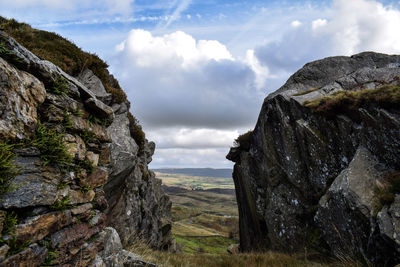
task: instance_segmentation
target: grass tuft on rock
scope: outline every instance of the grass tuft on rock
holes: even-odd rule
[[[252,131],[249,131],[245,133],[241,135],[240,135],[236,138],[234,142],[234,146],[240,148],[240,150],[247,151],[250,149],[250,144],[252,133]]]
[[[69,85],[67,80],[60,76],[56,77],[56,78],[51,86],[45,89],[48,91],[48,92],[57,95],[62,95],[64,96],[68,94],[69,90]]]
[[[10,144],[2,143],[0,143],[0,196],[7,192],[12,191],[14,187],[11,182],[14,177],[18,175],[19,171],[20,170],[18,166],[14,164],[14,160],[16,156],[14,152],[13,151],[14,145]]]
[[[53,210],[59,211],[67,209],[70,205],[70,201],[71,201],[69,196],[67,196],[63,198],[58,200],[53,204],[49,207]]]
[[[68,167],[72,165],[73,159],[67,151],[67,148],[63,140],[63,134],[59,133],[54,129],[49,129],[46,125],[39,122],[35,131],[34,137],[31,142],[31,145],[36,147],[40,150],[41,154],[40,156],[43,161],[44,159],[44,167],[48,164],[54,164],[60,166]]]
[[[15,230],[15,227],[18,223],[17,215],[12,211],[10,212],[5,212],[3,224],[3,229],[1,234],[4,235],[10,235],[14,234]]]
[[[375,89],[365,89],[357,91],[339,91],[329,96],[324,97],[304,102],[303,104],[314,112],[324,114],[330,116],[334,116],[339,113],[350,114],[359,109],[359,108],[368,107],[372,105],[382,108],[396,108],[400,103],[400,85],[384,85]]]
[[[375,191],[375,195],[378,201],[377,209],[375,209],[379,212],[382,207],[386,205],[389,205],[394,202],[396,194],[400,194],[400,171],[395,171],[388,173],[383,179],[383,183],[379,184],[379,186],[376,186]]]
[[[138,120],[129,112],[128,113],[129,125],[131,137],[133,138],[138,145],[141,152],[142,151],[144,150],[144,146],[146,142],[146,139],[144,131],[142,129],[141,125],[140,125]]]

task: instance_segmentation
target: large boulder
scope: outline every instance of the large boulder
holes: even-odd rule
[[[400,56],[391,56],[369,52],[347,57],[333,57],[309,63],[290,77],[284,85],[265,99],[255,128],[242,145],[232,148],[226,157],[235,162],[233,177],[235,184],[240,216],[240,248],[244,251],[273,249],[292,252],[312,248],[321,249],[335,254],[341,243],[339,236],[328,222],[334,222],[342,228],[337,230],[342,234],[365,231],[365,233],[353,238],[347,253],[351,256],[364,255],[367,262],[382,264],[384,255],[392,255],[395,260],[399,253],[394,237],[388,238],[396,225],[396,216],[385,208],[376,210],[372,209],[372,200],[375,196],[374,183],[379,173],[400,170],[400,113],[397,105],[387,105],[376,98],[368,101],[354,103],[350,101],[339,109],[323,112],[312,108],[308,103],[327,103],[322,97],[330,96],[334,99],[345,92],[364,92],[385,86],[398,86],[400,82]],[[377,241],[386,250],[381,257],[375,256],[382,251],[362,242],[373,242]],[[375,163],[382,167],[377,169],[378,174],[374,175],[372,171]],[[387,229],[386,238],[377,233],[383,229]],[[379,224],[376,216],[387,219]],[[369,180],[362,179],[367,172]],[[346,188],[343,183],[352,181]],[[362,167],[367,169],[366,173],[362,172]]]

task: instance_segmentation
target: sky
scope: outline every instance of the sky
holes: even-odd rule
[[[400,54],[400,1],[356,0],[287,1],[188,0],[0,0],[0,15],[28,23],[37,28],[59,33],[87,51],[98,54],[109,64],[110,71],[116,76],[131,102],[131,110],[143,126],[148,139],[155,141],[157,148],[150,167],[203,167],[224,168],[233,166],[225,157],[237,136],[254,128],[264,97],[276,90],[297,70],[308,62],[330,56],[344,55],[348,56],[365,51],[373,51],[391,54]]]

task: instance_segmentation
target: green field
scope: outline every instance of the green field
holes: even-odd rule
[[[182,174],[175,174],[155,172],[157,178],[162,179],[164,185],[169,187],[173,186],[188,189],[203,189],[203,190],[215,188],[226,189],[234,189],[234,184],[232,178],[205,177],[197,176],[190,176]]]
[[[232,178],[206,177],[192,176],[180,174],[160,173],[156,171],[156,177],[162,179],[165,191],[169,195],[172,202],[172,233],[177,242],[178,246],[183,253],[194,254],[201,252],[215,254],[227,254],[227,249],[230,244],[238,243],[238,213]]]

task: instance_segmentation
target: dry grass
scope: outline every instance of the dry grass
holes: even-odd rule
[[[1,28],[25,47],[40,58],[47,60],[58,66],[67,73],[73,76],[77,76],[87,68],[92,70],[95,75],[99,77],[108,92],[112,94],[115,102],[120,103],[126,100],[126,96],[120,87],[116,79],[107,72],[108,64],[101,59],[95,54],[85,52],[80,48],[70,41],[55,33],[35,29],[25,23],[21,23],[13,19],[8,20],[0,16],[0,28]]]
[[[292,266],[296,267],[307,266],[327,266],[331,267],[342,266],[361,266],[359,265],[354,265],[356,262],[347,260],[343,262],[332,262],[332,259],[319,257],[318,259],[307,258],[304,254],[287,254],[275,252],[255,253],[244,253],[231,255],[226,252],[222,254],[198,253],[191,254],[187,253],[176,253],[156,251],[148,248],[144,243],[135,243],[127,249],[134,253],[138,254],[146,261],[154,263],[162,267],[196,267],[200,266],[205,267],[240,267],[244,266],[249,267],[263,267],[267,266],[286,267]]]
[[[250,148],[250,143],[252,135],[252,131],[251,130],[247,132],[241,135],[240,135],[235,139],[234,144],[236,148],[237,146],[240,150],[244,151],[248,151]]]
[[[314,112],[324,114],[330,116],[334,116],[337,114],[354,114],[355,111],[362,107],[374,106],[384,108],[397,108],[400,102],[400,85],[385,85],[375,89],[366,89],[358,91],[339,91],[329,96],[320,98],[310,101],[305,101],[303,104]]]
[[[381,210],[383,206],[388,205],[389,205],[394,202],[396,194],[400,194],[400,172],[398,171],[394,171],[389,173],[384,177],[383,177],[382,181],[378,182],[375,188],[376,205],[375,206],[375,214],[376,214]]]

